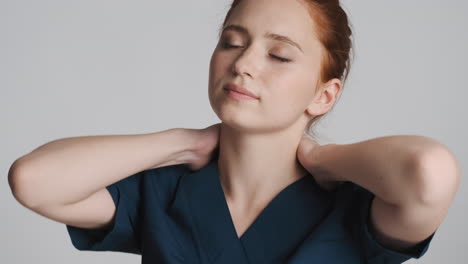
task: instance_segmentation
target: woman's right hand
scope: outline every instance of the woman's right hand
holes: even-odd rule
[[[187,163],[189,168],[194,171],[202,168],[208,164],[212,158],[213,155],[219,146],[219,137],[220,123],[218,123],[202,129],[184,129],[189,135],[194,137],[195,145],[193,149],[192,154]]]

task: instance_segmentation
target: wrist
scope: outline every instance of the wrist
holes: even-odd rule
[[[178,128],[174,128],[170,130],[174,135],[173,141],[177,147],[176,156],[177,163],[188,163],[194,158],[195,154],[198,149],[198,141],[195,133],[192,133],[192,129]]]
[[[192,136],[188,133],[188,129],[178,128],[171,128],[169,129],[144,135],[150,137],[152,143],[153,141],[154,148],[157,153],[156,156],[161,154],[159,153],[165,153],[163,156],[162,161],[154,165],[150,168],[155,168],[165,166],[175,165],[188,163],[192,159],[193,155],[193,147],[194,141]]]

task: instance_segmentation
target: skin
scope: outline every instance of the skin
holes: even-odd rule
[[[240,25],[249,32],[224,31],[213,53],[210,64],[209,89],[210,104],[223,123],[210,128],[219,132],[219,159],[220,179],[237,234],[241,236],[273,198],[288,185],[304,176],[309,172],[320,186],[328,191],[336,188],[340,182],[350,181],[372,192],[375,196],[371,203],[369,227],[377,242],[390,249],[403,251],[423,241],[436,231],[446,216],[460,183],[460,167],[454,155],[444,145],[428,137],[411,135],[387,136],[350,144],[330,144],[321,146],[303,133],[311,116],[323,114],[330,110],[341,92],[342,84],[337,78],[324,82],[319,78],[324,50],[317,38],[314,22],[301,1],[263,0],[244,0],[234,10],[226,25]],[[222,87],[229,82],[240,84],[258,96],[259,100],[237,101],[229,98]],[[302,50],[281,41],[264,38],[266,31],[285,35],[299,44]],[[291,62],[281,62],[278,58],[287,58]],[[237,47],[227,48],[226,43]]]
[[[219,158],[220,180],[239,236],[246,230],[264,207],[286,186],[306,175],[307,171],[297,159],[297,150],[308,121],[314,115],[323,114],[331,108],[339,94],[342,84],[337,78],[323,84],[319,78],[324,51],[315,31],[315,24],[301,1],[264,0],[242,1],[235,9],[225,25],[239,25],[247,29],[247,34],[231,30],[224,31],[212,55],[209,74],[209,100],[214,111],[222,121],[219,128]],[[239,101],[229,98],[222,87],[229,82],[236,82],[259,96],[259,100],[247,100]],[[285,42],[264,38],[266,31],[286,36],[299,44],[302,50]],[[273,56],[289,59],[291,62],[282,62]],[[238,46],[234,48],[225,48],[225,43]],[[320,93],[314,94],[318,84]]]

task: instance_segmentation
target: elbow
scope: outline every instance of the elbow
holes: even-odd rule
[[[425,205],[443,205],[444,207],[448,207],[454,198],[460,184],[461,178],[461,173],[460,166],[455,156],[445,147],[441,145],[438,145],[420,154],[416,159],[416,173],[419,185],[418,192],[419,196],[418,201]]]
[[[10,167],[8,174],[8,181],[12,194],[17,201],[22,205],[27,208],[31,209],[38,206],[37,202],[36,204],[37,199],[34,199],[33,194],[31,190],[31,185],[28,180],[29,175],[25,167],[18,158]]]

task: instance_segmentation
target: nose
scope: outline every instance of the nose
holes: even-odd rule
[[[232,68],[232,72],[236,75],[244,75],[244,74],[252,78],[255,75],[256,69],[257,64],[255,62],[256,58],[255,57],[256,55],[254,50],[251,45],[248,48],[244,49],[242,53],[241,52],[233,63]]]

